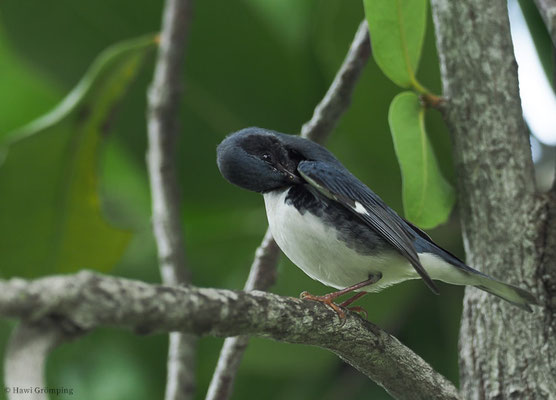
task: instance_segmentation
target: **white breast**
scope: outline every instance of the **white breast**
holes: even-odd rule
[[[336,231],[333,227],[323,224],[319,218],[309,212],[302,214],[292,205],[285,204],[285,200],[289,189],[280,192],[276,191],[264,194],[265,203],[269,225],[275,240],[281,249],[291,261],[312,278],[326,285],[341,289],[366,280],[371,273],[381,272],[384,277],[376,284],[365,288],[366,291],[374,292],[401,281],[418,278],[417,274],[409,263],[403,257],[393,250],[389,253],[376,256],[363,255],[345,246],[344,242],[338,240]]]

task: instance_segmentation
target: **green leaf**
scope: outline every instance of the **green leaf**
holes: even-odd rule
[[[52,111],[5,137],[0,153],[0,250],[2,257],[0,275],[34,276],[55,273],[64,273],[86,268],[106,271],[120,259],[131,233],[111,226],[103,217],[98,193],[97,166],[102,139],[108,131],[116,106],[135,76],[145,57],[156,45],[154,36],[145,37],[120,43],[109,48],[100,55],[74,89]]]
[[[401,169],[403,184],[403,201],[406,218],[413,223],[422,228],[432,228],[446,221],[449,216],[455,201],[454,190],[442,175],[425,129],[424,113],[425,109],[421,106],[418,96],[412,92],[403,92],[395,97],[390,106],[388,118],[396,153]]]
[[[0,120],[0,144],[5,134],[44,113],[60,100],[59,90],[50,80],[36,73],[37,65],[33,66],[21,59],[13,49],[2,26],[0,26],[0,69],[0,109],[2,113]]]
[[[420,91],[424,88],[416,81],[415,76],[420,58],[426,26],[427,0],[364,0],[366,18],[368,22],[372,45],[372,53],[376,62],[385,75],[395,83],[404,88],[413,87]]]

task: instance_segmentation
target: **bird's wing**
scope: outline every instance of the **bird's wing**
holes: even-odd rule
[[[298,166],[298,171],[305,181],[325,196],[338,202],[356,215],[379,234],[409,261],[427,285],[434,293],[438,294],[438,289],[420,262],[419,258],[413,244],[412,232],[408,226],[404,224],[403,219],[392,210],[373,192],[347,170],[329,162],[317,161],[301,161]]]

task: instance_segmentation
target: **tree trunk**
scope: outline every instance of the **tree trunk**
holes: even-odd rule
[[[460,372],[462,397],[466,399],[543,399],[556,398],[556,343],[554,311],[554,289],[556,234],[554,194],[541,195],[536,192],[527,128],[523,120],[517,81],[517,67],[512,48],[506,0],[432,0],[433,11],[444,92],[444,116],[453,136],[463,233],[468,263],[486,273],[533,292],[541,304],[531,315],[472,287],[466,290],[460,335]]]

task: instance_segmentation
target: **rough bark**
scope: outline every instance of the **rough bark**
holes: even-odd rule
[[[249,340],[249,336],[245,335],[230,337],[225,340],[221,350],[217,365],[207,391],[206,400],[224,400],[230,398],[232,392],[235,379],[244,353],[248,345]],[[275,242],[268,227],[264,237],[255,253],[255,257],[251,267],[249,275],[244,288],[245,291],[259,290],[266,290],[272,286],[276,279],[277,269],[277,265],[280,255],[280,250]]]
[[[457,173],[462,225],[468,263],[489,274],[532,291],[542,304],[531,314],[519,311],[496,298],[472,288],[466,289],[460,337],[460,372],[462,397],[468,399],[547,399],[556,397],[556,340],[553,309],[550,298],[548,269],[554,269],[556,260],[547,240],[554,240],[555,221],[547,216],[554,203],[536,193],[527,127],[523,121],[517,82],[517,66],[513,53],[505,0],[432,0],[433,11],[444,93],[444,116],[453,136],[455,165]]]
[[[155,68],[154,77],[149,91],[148,102],[148,147],[147,160],[152,200],[152,224],[157,246],[159,265],[163,282],[167,284],[176,285],[189,284],[190,274],[185,264],[184,237],[181,222],[180,198],[175,159],[175,143],[178,132],[178,117],[182,86],[182,70],[191,5],[190,0],[166,0],[163,13],[159,52]],[[195,386],[195,357],[196,337],[172,332],[169,339],[167,382],[165,400],[189,399],[193,397]]]
[[[330,87],[321,101],[315,109],[312,118],[301,128],[301,136],[322,144],[332,132],[340,118],[349,107],[354,89],[362,71],[370,55],[370,43],[367,24],[364,20],[360,25],[351,44],[348,52]],[[218,362],[207,393],[206,400],[226,400],[231,396],[233,385],[240,363],[249,341],[248,335],[225,339]],[[244,288],[245,291],[258,290],[266,290],[275,283],[276,267],[279,259],[280,251],[273,239],[271,232],[268,228],[261,244],[257,249],[254,261],[251,267],[249,277]]]
[[[323,304],[259,291],[245,292],[217,289],[155,285],[137,281],[100,275],[85,271],[76,275],[48,277],[31,281],[16,279],[0,282],[0,317],[19,318],[30,323],[55,315],[57,320],[76,329],[87,331],[102,325],[109,325],[130,328],[140,334],[175,331],[224,337],[239,335],[255,335],[285,342],[313,345],[330,350],[382,386],[397,399],[459,399],[456,388],[418,356],[392,336],[354,313],[349,312],[345,325],[341,325],[335,312]]]

